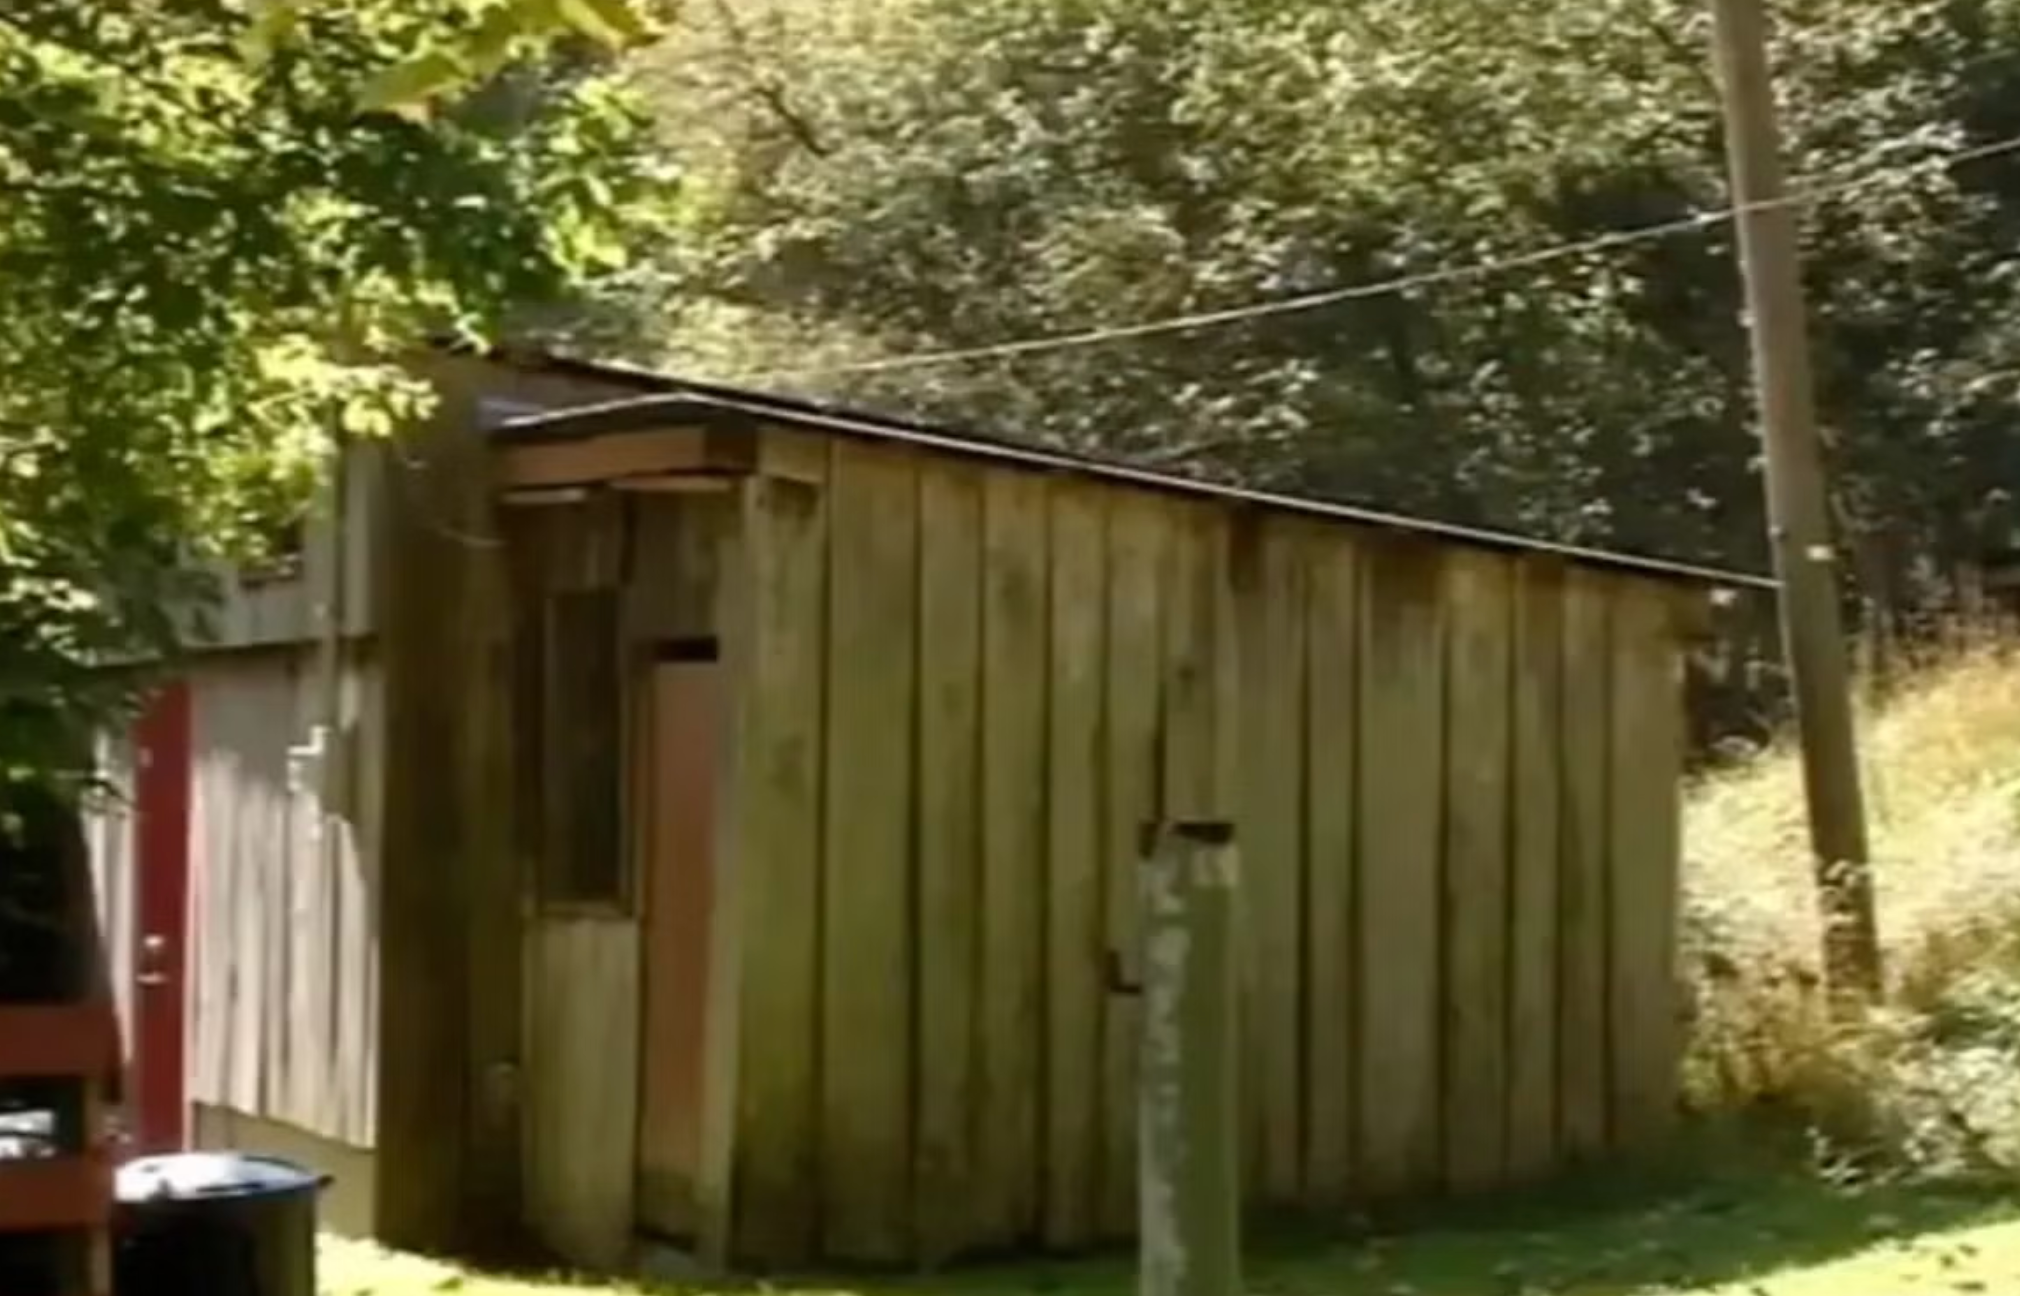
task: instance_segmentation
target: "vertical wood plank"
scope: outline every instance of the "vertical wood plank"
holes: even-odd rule
[[[1172,533],[1165,555],[1163,768],[1162,773],[1163,817],[1169,820],[1213,818],[1217,812],[1217,755],[1214,749],[1215,702],[1218,685],[1215,533],[1209,508],[1194,504],[1171,505]]]
[[[767,748],[760,674],[762,609],[770,599],[760,582],[776,575],[759,558],[773,548],[764,510],[772,484],[757,475],[740,482],[721,503],[706,552],[716,576],[705,616],[716,637],[722,696],[714,751],[713,856],[709,925],[708,996],[704,1008],[702,1096],[695,1182],[695,1256],[706,1265],[725,1270],[752,1253],[751,1241],[783,1247],[781,1263],[795,1263],[810,1245],[809,1212],[799,1212],[800,1228],[771,1232],[793,1212],[779,1210],[775,1192],[780,1170],[774,1155],[770,1165],[744,1159],[757,1140],[746,1141],[746,1121],[768,1109],[747,1103],[749,1070],[744,1064],[745,1022],[758,1002],[745,991],[757,982],[748,897],[773,879],[768,869],[746,865],[742,853],[755,840],[746,816],[764,806],[769,780],[753,758]],[[811,1155],[813,1082],[809,1062],[817,1051],[818,1020],[787,1021],[786,1072],[799,1061],[797,1101],[769,1112],[779,1123],[802,1134],[799,1154]],[[798,1003],[809,1006],[817,955],[818,905],[801,903],[797,927],[787,924],[786,941],[799,936],[797,966],[807,969]],[[824,620],[819,598],[812,605],[812,655],[816,680]],[[818,770],[818,741],[801,745],[797,771]],[[740,1189],[746,1168],[770,1177],[755,1194]],[[797,862],[806,873],[804,897],[813,897],[818,875],[802,852]],[[813,863],[818,863],[818,802],[803,836],[814,840]],[[800,484],[801,513],[810,512],[814,488]],[[817,552],[813,567],[825,577]]]
[[[1364,1191],[1374,1197],[1430,1189],[1440,1179],[1440,869],[1443,798],[1443,623],[1439,595],[1439,553],[1422,547],[1371,545],[1364,557],[1361,618],[1360,751],[1381,756],[1359,761],[1360,882],[1356,971],[1365,991],[1361,998],[1357,1138]]]
[[[378,1041],[376,1026],[378,956],[373,908],[382,817],[384,755],[383,677],[376,661],[362,663],[351,679],[359,732],[357,778],[362,810],[338,877],[337,1034],[337,1067],[344,1104],[345,1141],[361,1147],[375,1146],[374,1105]]]
[[[300,731],[298,710],[300,658],[291,650],[272,659],[272,674],[266,674],[264,696],[242,696],[240,714],[254,749],[260,751],[268,786],[254,844],[261,897],[255,922],[261,938],[262,983],[256,989],[257,1038],[260,1047],[256,1113],[280,1120],[297,1119],[289,1105],[292,979],[293,893],[312,880],[298,877],[295,825],[301,799],[289,788],[288,751]]]
[[[691,1240],[697,1235],[705,1081],[715,858],[713,824],[722,672],[717,661],[656,662],[644,700],[649,723],[642,766],[644,831],[641,924],[645,943],[642,997],[642,1086],[637,1147],[639,1220],[644,1225],[667,1236]]]
[[[706,1182],[710,1159],[724,1156],[721,1136],[704,1131],[704,1229],[734,1204],[733,1251],[777,1263],[796,1263],[812,1255],[818,1234],[816,1162],[820,1026],[821,820],[824,784],[827,498],[820,487],[761,479],[747,485],[724,581],[724,650],[737,713],[719,854],[719,888],[714,922],[716,1002],[739,1004],[739,1009],[711,1015],[707,1102],[733,1085],[737,1100],[729,1126],[734,1183]],[[754,1053],[747,1063],[740,1058],[742,1040]]]
[[[465,569],[462,607],[449,651],[454,674],[440,683],[453,692],[454,769],[439,776],[439,787],[451,803],[460,867],[456,899],[460,912],[465,1066],[459,1093],[466,1130],[458,1188],[463,1230],[478,1238],[514,1228],[521,1214],[524,1124],[513,1095],[512,1069],[523,1055],[526,883],[530,876],[508,812],[515,788],[516,654],[512,640],[519,612],[507,566],[488,552]],[[611,738],[583,762],[620,798],[632,765],[628,729],[614,721],[609,727],[573,725],[570,734],[607,732]],[[635,875],[635,855],[620,831],[606,842],[608,876],[629,885]],[[601,661],[610,664],[614,687],[604,706],[619,712],[629,682],[616,667],[614,634],[599,645]],[[626,807],[619,802],[612,827],[625,824]],[[562,735],[557,725],[545,733],[558,744]],[[547,863],[559,863],[570,856],[550,853]]]
[[[1562,706],[1558,1008],[1559,1128],[1564,1153],[1573,1160],[1589,1159],[1603,1151],[1607,1136],[1607,917],[1609,904],[1607,880],[1611,675],[1610,610],[1604,578],[1574,567],[1566,572],[1562,606]]]
[[[527,1134],[526,1214],[538,1237],[570,1264],[612,1271],[626,1264],[633,1233],[639,1026],[639,934],[634,922],[604,918],[557,918],[536,921],[528,952],[530,992],[526,1072]]]
[[[265,1056],[264,1001],[268,988],[280,979],[268,976],[265,914],[272,902],[273,882],[263,826],[284,817],[284,776],[272,752],[259,752],[245,720],[243,699],[229,685],[214,675],[211,691],[222,739],[212,755],[221,767],[217,818],[224,850],[233,856],[237,887],[228,902],[232,909],[228,983],[231,1019],[228,1053],[231,1069],[227,1103],[237,1111],[261,1114]]]
[[[1355,1070],[1358,1061],[1354,1049],[1359,988],[1355,967],[1356,824],[1358,814],[1357,725],[1359,565],[1356,549],[1335,532],[1310,536],[1306,613],[1305,789],[1307,894],[1304,914],[1308,969],[1304,1027],[1306,1043],[1306,1192],[1314,1205],[1335,1210],[1345,1205],[1358,1188],[1354,1178]]]
[[[983,651],[983,953],[981,977],[981,1048],[977,1156],[978,1243],[1008,1245],[1032,1239],[1039,1221],[1039,1104],[1042,1075],[1042,886],[1044,874],[1047,565],[1046,482],[1035,476],[997,471],[986,478],[984,502]]]
[[[890,1262],[908,1258],[911,1234],[913,1007],[914,946],[911,856],[917,516],[916,461],[906,452],[838,439],[831,445],[827,774],[830,791],[824,822],[821,1135],[824,1247],[837,1259]]]
[[[797,873],[803,890],[792,920],[768,923],[780,933],[781,963],[804,974],[785,978],[789,1001],[807,1010],[786,1020],[779,1069],[787,1099],[769,1112],[784,1129],[801,1137],[792,1153],[811,1161],[814,1123],[814,1065],[819,1040],[811,987],[817,963],[818,800],[807,808],[804,795],[767,802],[776,775],[784,785],[809,777],[818,789],[820,655],[825,623],[821,598],[825,568],[818,527],[805,565],[812,567],[814,595],[800,611],[808,632],[796,644],[815,682],[811,741],[786,745],[794,755],[772,771],[755,763],[779,739],[764,706],[772,698],[759,674],[768,632],[765,609],[790,580],[782,580],[774,558],[794,528],[772,525],[773,483],[749,477],[711,506],[706,520],[680,530],[682,561],[707,570],[707,580],[681,584],[696,601],[690,612],[675,602],[674,617],[715,635],[722,694],[713,755],[713,857],[697,1172],[695,1178],[695,1252],[702,1262],[720,1269],[734,1264],[751,1234],[782,1246],[780,1263],[792,1263],[812,1245],[812,1210],[774,1212],[776,1197],[742,1191],[739,1177],[747,1116],[745,1050],[746,985],[764,982],[753,966],[762,955],[749,930],[759,907],[748,903],[747,890],[778,885],[774,867]],[[780,858],[746,867],[747,813],[780,810],[774,822],[789,825]],[[799,483],[785,499],[786,517],[818,517],[816,490]],[[771,1178],[759,1188],[774,1189],[781,1169],[774,1158],[762,1167]],[[783,693],[797,683],[791,672],[782,672]],[[796,841],[813,841],[812,849],[793,849]]]
[[[1093,1235],[1102,1110],[1101,1091],[1103,961],[1101,776],[1103,768],[1103,639],[1106,545],[1102,490],[1061,484],[1051,494],[1046,884],[1045,1237],[1052,1246],[1084,1245]]]
[[[188,1096],[192,1102],[226,1106],[231,1087],[230,1041],[232,1030],[231,962],[234,912],[231,898],[239,889],[234,853],[218,849],[229,796],[225,763],[214,757],[218,741],[215,718],[208,713],[196,683],[192,678],[192,776],[190,841],[195,990],[192,1005],[195,1062]]]
[[[1110,502],[1105,646],[1106,752],[1106,807],[1103,855],[1105,939],[1113,965],[1127,985],[1141,985],[1138,857],[1141,827],[1157,813],[1153,801],[1158,778],[1161,691],[1163,578],[1170,517],[1157,499],[1141,493],[1117,493]],[[1100,1168],[1100,1232],[1106,1239],[1133,1235],[1137,1222],[1137,1047],[1140,1005],[1132,993],[1109,993],[1105,1000],[1102,1073],[1104,1150]]]
[[[315,1062],[319,1086],[320,1134],[349,1142],[353,1137],[351,1117],[351,1059],[343,1051],[343,1017],[354,991],[345,981],[346,879],[359,846],[357,828],[363,821],[363,789],[357,751],[364,744],[359,728],[359,691],[362,668],[355,654],[347,651],[339,667],[335,706],[339,726],[351,736],[344,775],[352,789],[348,818],[333,813],[323,821],[331,840],[328,855],[320,864],[318,939],[315,992],[311,997],[322,1047]]]
[[[219,1063],[219,1093],[190,1095],[247,1113],[293,1120],[283,1066],[289,1023],[288,939],[291,919],[286,876],[295,859],[286,753],[293,731],[297,699],[289,655],[270,653],[220,661],[191,673],[193,755],[192,858],[202,879],[208,923],[196,940],[201,976],[214,988],[216,1040],[208,1042]]]
[[[127,1063],[132,1063],[134,1032],[134,953],[139,934],[137,913],[136,770],[137,751],[131,730],[106,729],[94,738],[94,771],[103,784],[100,792],[85,799],[83,809],[98,918]],[[194,961],[187,963],[188,1001],[194,1007],[200,992],[200,968]],[[200,1047],[188,1052],[192,1073],[203,1065]],[[202,914],[200,896],[192,889],[192,915]],[[192,1020],[188,1027],[194,1039],[200,1027]],[[202,931],[201,925],[190,927],[189,932]]]
[[[1252,1181],[1262,1200],[1285,1207],[1300,1204],[1303,1157],[1304,880],[1304,573],[1297,538],[1282,520],[1246,519],[1236,522],[1233,579],[1241,685],[1238,737],[1240,745],[1240,851],[1243,864],[1243,939],[1245,1128],[1250,1132]]]
[[[981,922],[981,856],[979,774],[981,688],[982,488],[980,473],[946,461],[930,460],[920,464],[918,793],[919,991],[917,1182],[917,1226],[921,1258],[930,1263],[947,1258],[968,1241],[974,1227],[976,1108]]]
[[[1444,1140],[1446,1183],[1457,1192],[1482,1191],[1500,1182],[1505,1162],[1507,1069],[1508,832],[1512,605],[1511,560],[1499,553],[1453,550],[1446,556],[1446,777],[1444,897]]]
[[[1206,566],[1207,664],[1212,736],[1209,764],[1209,804],[1213,818],[1234,818],[1242,795],[1242,763],[1246,749],[1243,742],[1243,681],[1240,665],[1241,639],[1235,604],[1233,572],[1237,511],[1226,507],[1212,507],[1199,512]]]
[[[1537,1180],[1555,1167],[1557,1152],[1557,997],[1562,715],[1562,574],[1556,566],[1534,558],[1522,560],[1517,571],[1514,646],[1509,992],[1508,1173],[1514,1181]]]
[[[378,840],[377,821],[375,701],[378,671],[366,648],[353,646],[340,673],[337,710],[352,739],[346,752],[352,803],[348,817],[331,817],[324,822],[333,840],[323,870],[323,947],[319,953],[321,981],[315,1005],[326,1047],[317,1064],[324,1084],[322,1125],[311,1130],[360,1147],[372,1144],[361,1110],[364,1092],[369,1089],[374,1050],[358,1028],[368,991],[366,963],[375,958],[363,871],[370,866]]]
[[[390,625],[386,615],[397,582],[389,578],[396,510],[385,496],[387,464],[398,457],[391,444],[359,455],[360,490],[353,496],[368,502],[358,534],[357,556],[364,570],[356,586],[365,593],[357,602],[364,622],[379,628],[359,681],[360,734],[358,775],[363,811],[343,880],[345,911],[343,984],[357,991],[344,1002],[339,1040],[351,1075],[350,1109],[358,1146],[378,1148],[382,1035],[381,1030],[382,904],[389,832],[387,783],[392,762],[387,750]],[[374,1175],[357,1186],[361,1195],[376,1190]],[[515,1025],[523,1025],[523,1008]]]
[[[484,445],[469,435],[469,389],[449,385],[430,428],[417,431],[382,462],[388,511],[379,597],[386,722],[379,883],[376,894],[378,1054],[371,1090],[377,1128],[372,1187],[382,1236],[395,1246],[440,1247],[458,1240],[466,1175],[471,1052],[468,1046],[467,865],[460,828],[461,790],[445,772],[461,768],[456,715],[469,662],[463,634],[444,634],[445,627],[462,625],[468,567],[480,560],[463,537],[491,533]]]
[[[1239,509],[1210,505],[1195,512],[1205,561],[1202,605],[1207,636],[1204,645],[1210,735],[1207,762],[1207,803],[1214,818],[1236,819],[1245,794],[1244,677],[1241,664],[1242,630],[1236,607],[1235,564],[1239,534],[1254,515]],[[1257,1053],[1236,1068],[1236,1112],[1248,1119],[1238,1120],[1237,1153],[1244,1201],[1261,1200],[1264,1190],[1264,1154],[1260,1105],[1252,1096],[1261,1092],[1261,1055]],[[1254,961],[1249,949],[1250,909],[1245,882],[1237,895],[1233,956],[1236,974],[1235,1025],[1241,1039],[1253,1038],[1247,998],[1241,990]]]
[[[286,847],[289,862],[281,950],[287,992],[274,1030],[282,1042],[275,1115],[311,1131],[329,1133],[333,1123],[324,1107],[325,1067],[332,1050],[328,1037],[327,930],[332,871],[325,835],[336,830],[340,821],[326,818],[315,788],[301,788],[290,795]],[[321,668],[314,656],[305,654],[300,659],[303,668],[294,673],[289,721],[291,732],[305,737],[321,719]]]
[[[1671,606],[1665,590],[1649,583],[1621,581],[1614,586],[1614,613],[1609,818],[1610,924],[1609,1009],[1611,1045],[1610,1136],[1616,1147],[1646,1150],[1667,1134],[1675,1116],[1681,1039],[1676,952],[1683,726],[1680,661],[1670,622]]]
[[[1212,504],[1188,502],[1169,505],[1173,531],[1166,553],[1164,640],[1162,817],[1166,820],[1233,818],[1240,793],[1240,676],[1233,592],[1233,523],[1230,511]],[[1245,1186],[1252,1186],[1260,1169],[1257,1141],[1245,1121],[1237,1149]],[[1237,929],[1237,952],[1246,945]],[[1245,956],[1235,953],[1237,970]]]

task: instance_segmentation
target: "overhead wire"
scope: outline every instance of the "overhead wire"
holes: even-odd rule
[[[1147,337],[1180,334],[1477,279],[1709,229],[1754,212],[1816,203],[1927,171],[1945,171],[1974,162],[2020,152],[2020,135],[1863,173],[1835,182],[1814,182],[1773,199],[1718,208],[1498,258],[1450,266],[1270,300],[1131,323],[833,365],[770,370],[741,375],[732,381],[755,385],[810,379],[873,374],[1082,348]],[[1916,140],[1912,134],[1880,145],[1882,150]]]
[[[1836,181],[1812,182],[1777,199],[1719,208],[1512,255],[1233,307],[1160,318],[1136,323],[1016,339],[999,343],[915,353],[862,362],[750,373],[731,380],[746,385],[780,384],[791,380],[888,372],[1075,349],[1146,337],[1175,335],[1252,320],[1305,312],[1344,302],[1376,298],[1485,277],[1714,228],[1750,212],[1820,202],[1925,171],[1944,170],[2020,152],[2020,135],[1858,174]],[[503,543],[501,537],[465,532],[430,516],[428,526],[453,542],[492,549]],[[400,455],[403,476],[418,476],[431,466]],[[1876,153],[1918,141],[1916,134],[1881,142]]]

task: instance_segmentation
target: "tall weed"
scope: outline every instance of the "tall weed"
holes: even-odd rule
[[[1703,779],[1689,794],[1686,813],[1684,957],[1692,996],[1692,1038],[1686,1068],[1687,1097],[1701,1112],[1768,1114],[1798,1125],[1825,1166],[1848,1170],[2020,1178],[2020,654],[2010,645],[1984,644],[1920,672],[1885,701],[1867,707],[1861,733],[1888,993],[1884,1005],[1853,1024],[1833,1020],[1824,1007],[1817,964],[1819,921],[1810,875],[1798,765],[1785,745]]]

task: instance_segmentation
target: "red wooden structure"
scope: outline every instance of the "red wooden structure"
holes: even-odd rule
[[[92,898],[91,878],[79,841],[67,840],[58,848],[56,866],[65,876],[66,911],[57,917],[63,931],[64,975],[50,984],[67,984],[70,991],[55,1002],[0,1002],[0,1100],[0,1110],[11,1107],[47,1114],[47,1126],[35,1135],[1,1132],[17,1144],[13,1157],[0,1152],[0,1269],[13,1296],[15,1284],[34,1283],[37,1296],[110,1296],[110,1226],[113,1166],[107,1116],[120,1079],[121,1044]],[[0,850],[0,868],[23,868],[25,859]]]

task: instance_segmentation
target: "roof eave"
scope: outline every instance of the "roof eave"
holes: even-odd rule
[[[1028,470],[1066,472],[1119,483],[1289,512],[1312,518],[1427,537],[1451,543],[1558,558],[1579,565],[1704,586],[1765,589],[1778,587],[1771,577],[1573,545],[1189,478],[1080,455],[989,438],[960,435],[753,394],[723,394],[664,379],[669,390],[508,420],[496,434],[513,442],[538,442],[645,431],[668,426],[700,426],[753,433],[769,424],[896,442],[932,450],[987,459]]]

